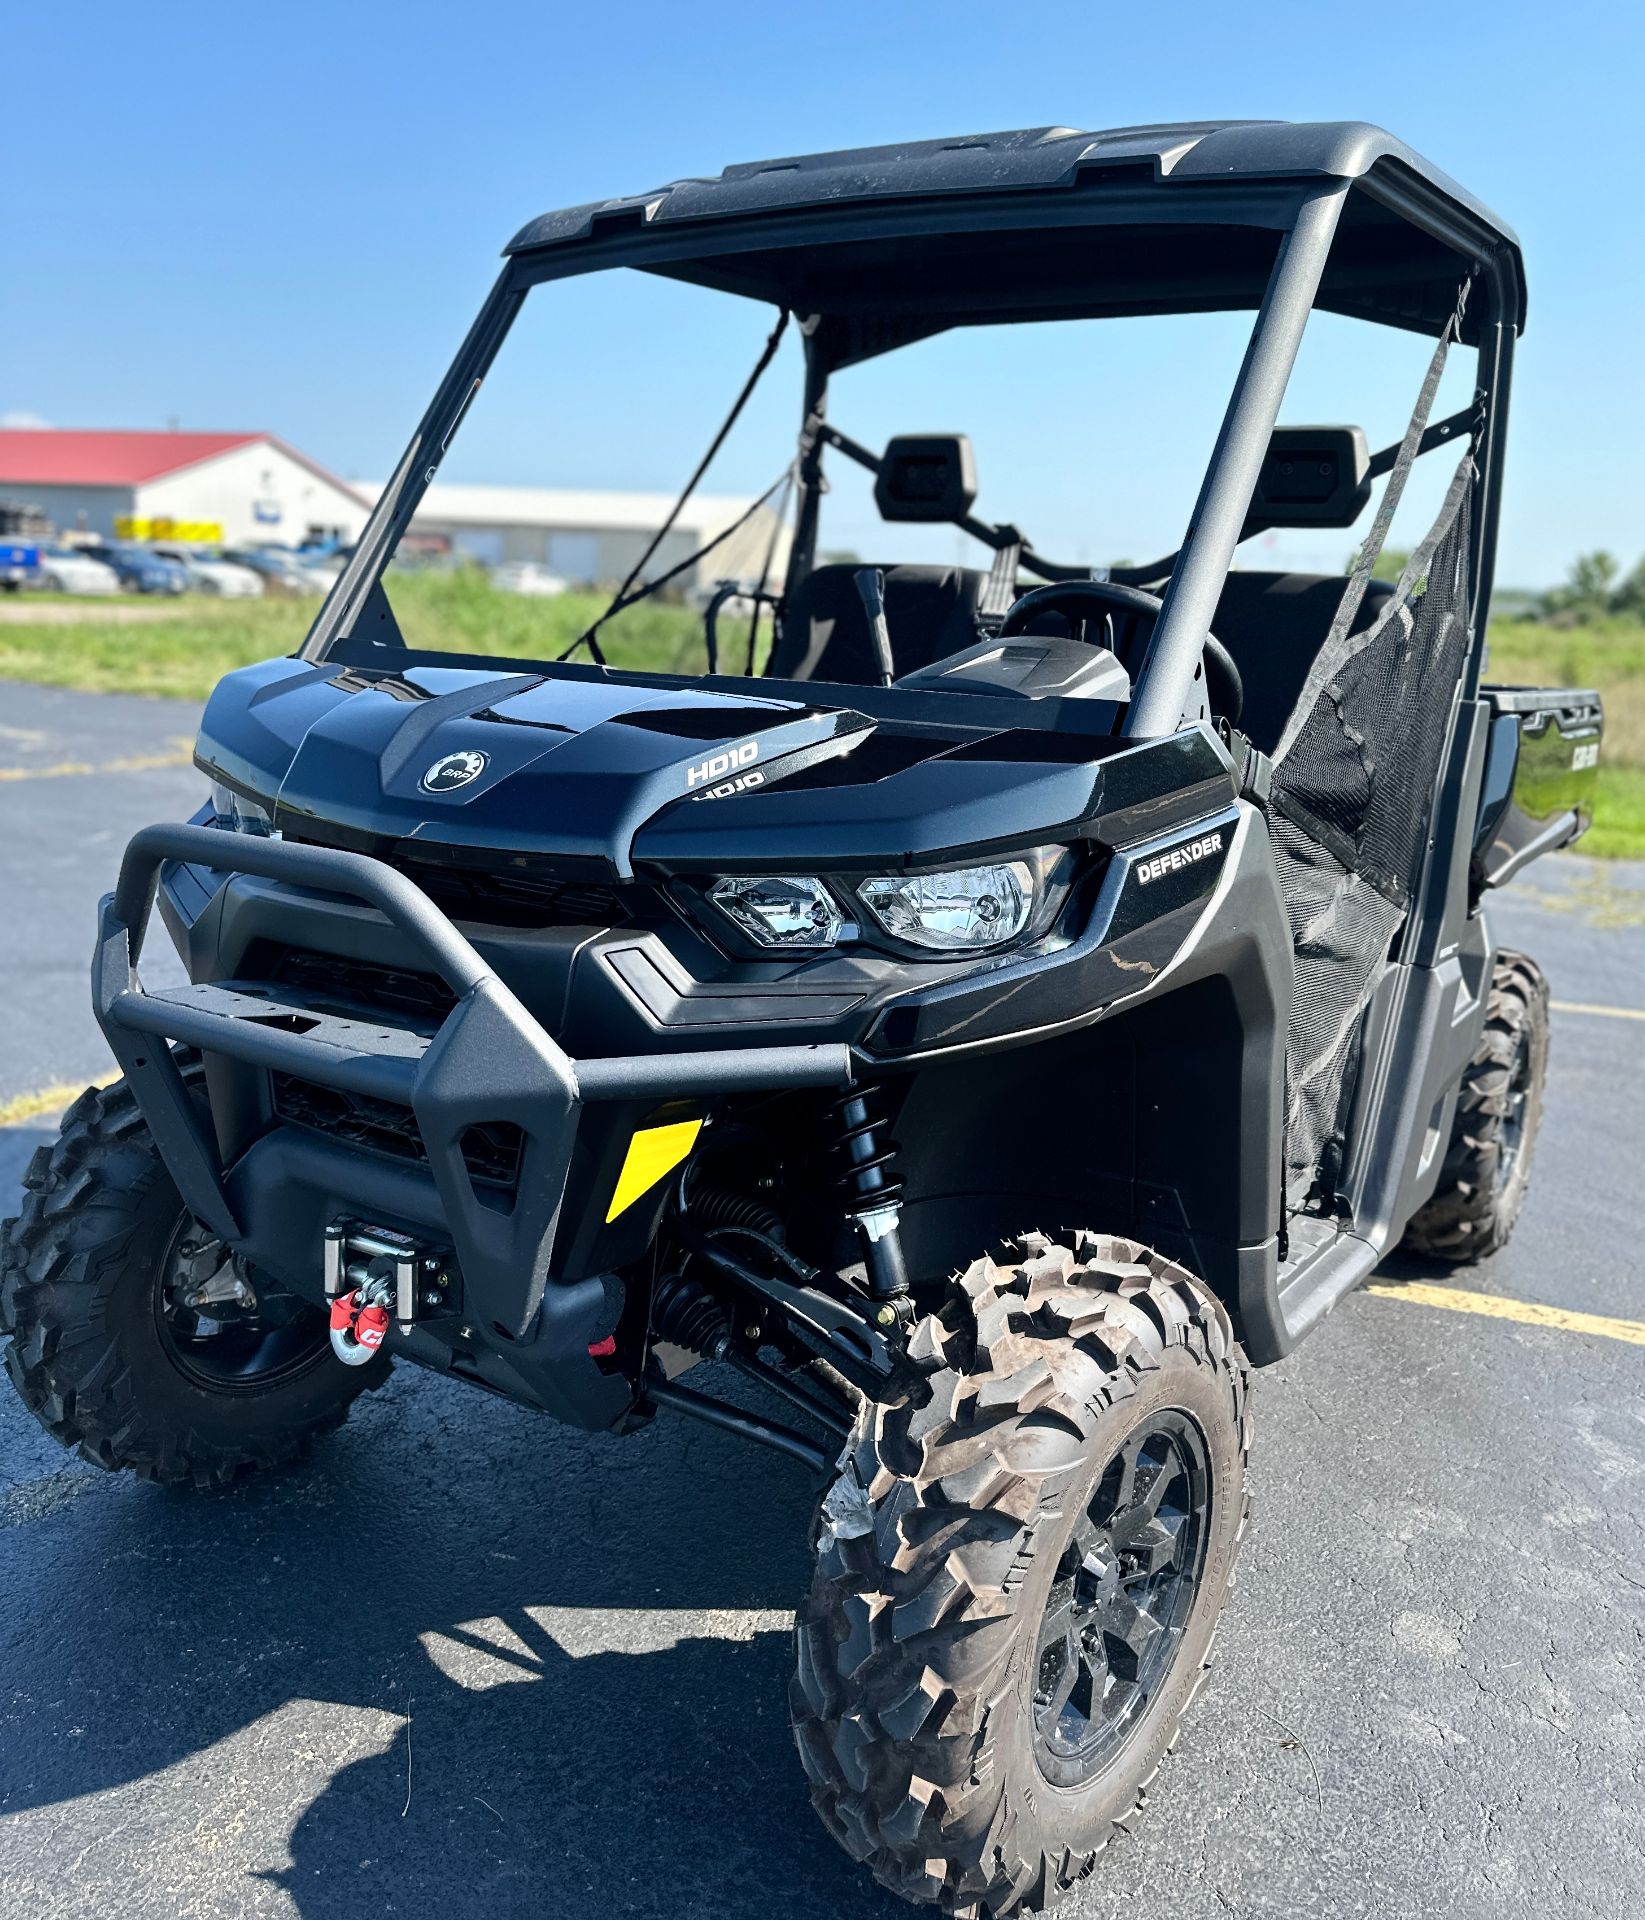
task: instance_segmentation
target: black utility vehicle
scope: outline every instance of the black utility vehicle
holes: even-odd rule
[[[77,1103],[5,1234],[3,1308],[13,1380],[48,1429],[103,1465],[212,1484],[289,1456],[403,1357],[591,1428],[628,1433],[662,1413],[715,1423],[795,1458],[823,1479],[814,1585],[799,1610],[793,1728],[823,1822],[889,1886],[960,1913],[1001,1914],[1077,1882],[1139,1804],[1204,1673],[1246,1520],[1247,1367],[1275,1361],[1398,1243],[1461,1262],[1502,1245],[1523,1200],[1542,1096],[1549,1002],[1536,966],[1495,946],[1482,904],[1488,889],[1585,827],[1602,721],[1595,695],[1480,685],[1522,267],[1512,233],[1410,150],[1368,125],[1229,124],[1007,134],[794,159],[544,217],[527,226],[299,655],[229,675],[208,704],[196,755],[217,796],[195,822],[140,831],[102,908],[94,1004],[125,1078]],[[775,603],[764,676],[716,670],[724,608],[709,608],[709,675],[631,674],[591,661],[545,664],[408,647],[384,571],[517,309],[537,285],[621,265],[768,303],[804,340],[791,555],[739,601]],[[968,442],[928,432],[870,453],[828,419],[830,375],[952,327],[1252,309],[1250,343],[1181,550],[1150,566],[1076,569],[978,516]],[[1315,308],[1432,337],[1434,357],[1403,440],[1373,455],[1358,428],[1276,425],[1298,343]],[[960,527],[997,556],[989,568],[817,561],[826,468],[867,466],[883,520]],[[1353,525],[1386,480],[1358,561],[1345,578],[1235,569],[1238,545],[1266,529]],[[1435,521],[1390,582],[1372,572],[1413,460],[1429,453],[1455,466]],[[145,990],[137,966],[155,897],[193,985]],[[1442,363],[1459,349],[1478,356],[1470,403],[1432,420]]]

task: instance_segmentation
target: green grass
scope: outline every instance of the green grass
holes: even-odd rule
[[[1563,628],[1526,620],[1495,622],[1491,628],[1486,680],[1501,683],[1599,688],[1606,715],[1595,823],[1581,844],[1584,852],[1603,857],[1645,858],[1645,623],[1611,617],[1582,626]]]
[[[238,667],[296,650],[318,609],[315,601],[274,600],[221,602],[194,598],[168,603],[122,600],[107,611],[102,603],[43,595],[39,601],[0,601],[0,677],[94,691],[204,699],[221,676]],[[409,574],[392,578],[391,597],[407,639],[414,647],[550,659],[587,627],[606,605],[604,596],[577,593],[544,600],[495,592],[476,571],[447,574]],[[626,611],[601,632],[612,665],[643,671],[701,672],[705,665],[701,616],[687,607],[649,602]],[[13,617],[34,605],[71,608],[77,617],[70,623]],[[720,632],[734,660],[746,625],[722,620]],[[140,617],[127,621],[118,617],[129,609]]]
[[[120,601],[145,617],[121,624],[99,603],[0,600],[0,676],[72,688],[203,699],[224,672],[297,648],[314,614],[312,601],[219,602],[190,599],[156,608],[155,602]],[[1598,687],[1605,697],[1606,727],[1597,815],[1582,848],[1597,855],[1645,858],[1645,624],[1615,618],[1566,629],[1524,620],[1502,620],[1491,627],[1488,681]],[[415,646],[541,659],[558,653],[604,608],[601,596],[580,594],[538,599],[496,593],[476,570],[455,572],[394,575],[390,594],[408,640]],[[601,633],[612,665],[637,670],[695,672],[705,667],[700,616],[686,607],[649,602],[628,611]],[[71,606],[77,615],[69,625],[28,619],[23,611],[34,604]],[[724,622],[728,665],[740,661],[744,627]]]
[[[1580,844],[1582,852],[1605,858],[1645,859],[1645,770],[1638,767],[1601,767],[1595,823]]]
[[[150,619],[148,605],[137,605],[143,620],[125,624],[105,616],[103,607],[41,595],[41,608],[72,605],[83,617],[70,624],[5,620],[0,626],[0,677],[84,690],[203,699],[220,676],[234,668],[295,650],[312,616],[312,608],[297,602],[220,603],[187,601],[168,606],[161,617]],[[6,599],[0,606],[7,615],[23,603]]]

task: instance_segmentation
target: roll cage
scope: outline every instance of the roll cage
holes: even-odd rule
[[[1315,307],[1437,337],[1455,320],[1459,286],[1473,285],[1456,337],[1478,349],[1477,393],[1470,414],[1478,482],[1467,563],[1475,638],[1463,681],[1476,686],[1501,504],[1503,415],[1526,296],[1517,238],[1482,205],[1393,137],[1365,124],[1220,123],[1083,133],[1057,128],[767,162],[538,218],[509,242],[502,271],[402,457],[301,651],[305,659],[379,663],[401,644],[380,578],[531,287],[593,271],[625,266],[768,303],[798,317],[806,349],[795,523],[785,594],[814,568],[827,448],[862,453],[826,423],[832,373],[960,325],[1223,310],[1255,310],[1255,322],[1180,549],[1164,563],[1163,598],[1122,727],[1134,738],[1174,731],[1190,699],[1206,635],[1238,543],[1254,531],[1252,499],[1305,326]],[[1456,419],[1428,430],[1425,447],[1455,431]]]

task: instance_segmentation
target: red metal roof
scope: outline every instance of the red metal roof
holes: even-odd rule
[[[0,431],[0,483],[126,487],[138,485],[219,454],[269,437],[261,434],[24,429]]]

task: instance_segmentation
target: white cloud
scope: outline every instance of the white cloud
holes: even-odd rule
[[[0,429],[13,430],[40,429],[48,428],[53,424],[37,414],[27,409],[0,411]]]

